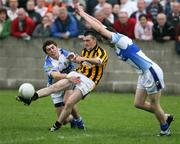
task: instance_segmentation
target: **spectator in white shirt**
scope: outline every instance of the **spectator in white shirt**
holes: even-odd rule
[[[121,10],[124,11],[128,12],[128,17],[130,17],[133,12],[137,11],[137,6],[136,2],[135,2],[128,0],[120,0],[121,6]]]
[[[17,19],[18,5],[18,0],[9,0],[9,9],[7,10],[7,14],[11,21],[15,19],[16,17]]]
[[[37,0],[37,6],[35,7],[35,11],[39,13],[41,16],[41,17],[45,17],[44,16],[48,10],[48,9],[45,5],[45,0]]]

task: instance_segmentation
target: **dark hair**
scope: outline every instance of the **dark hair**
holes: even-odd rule
[[[6,17],[6,19],[8,19],[7,10],[4,8],[0,8],[0,13],[5,13]]]
[[[139,20],[143,17],[146,17],[144,18],[148,19],[148,16],[145,14],[140,14],[138,18]]]
[[[103,34],[102,36],[100,33],[93,29],[89,29],[91,30],[87,30],[84,34],[84,36],[90,35],[95,39],[100,42],[102,42],[103,38]]]
[[[84,36],[88,36],[89,35],[93,36],[96,40],[98,39],[98,35],[100,35],[94,30],[87,30],[86,32],[85,30]]]
[[[46,47],[52,44],[55,44],[53,45],[57,46],[57,43],[51,40],[48,40],[44,42],[42,47],[43,51],[47,54]]]

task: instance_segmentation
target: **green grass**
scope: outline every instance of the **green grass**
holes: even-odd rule
[[[25,106],[15,101],[15,96],[17,93],[17,91],[0,90],[0,144],[57,144],[55,143],[64,144],[180,144],[180,96],[161,96],[161,103],[164,110],[171,113],[175,115],[175,120],[171,127],[172,136],[168,137],[157,137],[156,135],[159,131],[159,125],[158,123],[152,114],[133,108],[133,94],[107,93],[91,93],[85,100],[80,102],[78,106],[85,122],[87,129],[85,132],[80,130],[74,129],[70,129],[69,125],[64,126],[58,131],[53,133],[48,131],[48,128],[52,126],[56,119],[55,111],[50,98],[45,98],[35,102],[30,106]]]

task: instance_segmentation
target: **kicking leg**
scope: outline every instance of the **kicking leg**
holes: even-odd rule
[[[64,90],[70,86],[71,82],[67,79],[63,79],[55,83],[54,84],[49,86],[50,87],[43,88],[37,91],[38,97],[39,98],[47,96],[51,94],[52,93],[57,92],[63,90]]]
[[[32,101],[34,101],[38,99],[39,98],[45,97],[55,92],[62,91],[60,90],[65,90],[67,88],[71,85],[71,82],[67,79],[63,79],[59,81],[48,87],[44,88],[41,89],[36,92],[33,97],[28,99],[21,96],[16,96],[16,100],[23,102],[25,105],[30,105]]]

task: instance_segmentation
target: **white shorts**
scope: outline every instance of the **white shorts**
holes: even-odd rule
[[[81,81],[80,84],[75,84],[74,87],[75,85],[74,89],[79,89],[82,93],[83,97],[84,97],[91,91],[95,88],[95,83],[91,80],[81,73],[75,72],[77,71],[73,71],[71,72],[66,76],[75,76],[79,77]]]
[[[55,107],[65,106],[64,105],[64,91],[58,91],[60,92],[52,93],[51,96],[52,100]]]
[[[140,89],[145,89],[147,92],[147,94],[152,94],[156,93],[162,89],[164,88],[164,83],[163,72],[161,68],[156,64],[152,64],[154,65],[151,67],[141,75],[139,76],[137,84],[137,88]]]

